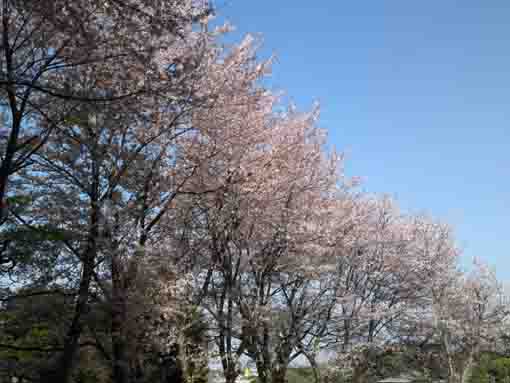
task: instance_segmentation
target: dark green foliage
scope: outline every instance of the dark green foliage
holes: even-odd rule
[[[307,383],[312,382],[314,381],[314,377],[312,369],[307,367],[299,367],[297,368],[289,368],[287,372],[287,377],[288,383]]]
[[[382,378],[390,377],[411,372],[422,376],[427,379],[437,380],[446,378],[447,374],[447,368],[441,361],[441,355],[433,348],[426,350],[411,346],[406,346],[397,351],[389,350],[380,355],[377,362],[377,369],[378,375]]]
[[[482,356],[478,365],[473,371],[471,379],[471,383],[510,383],[510,358],[500,356],[496,354],[487,353]]]
[[[396,344],[384,349],[376,348],[368,349],[358,356],[356,365],[352,372],[352,375],[345,375],[333,381],[352,382],[376,382],[382,379],[401,376],[409,376],[415,381],[425,381],[423,382],[442,380],[446,379],[448,375],[448,369],[439,351],[438,347],[432,346],[426,348],[422,348],[411,345],[400,345]]]
[[[15,374],[28,378],[35,378],[29,373],[46,368],[52,363],[52,356],[60,350],[65,332],[72,298],[69,293],[63,290],[53,290],[32,287],[18,291],[18,297],[10,299],[5,303],[0,312],[1,329],[0,334],[0,360],[9,361],[6,371],[0,371],[5,374]]]

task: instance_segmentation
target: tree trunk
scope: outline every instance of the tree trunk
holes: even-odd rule
[[[319,366],[318,365],[314,354],[304,353],[305,358],[306,357],[310,364],[314,377],[314,382],[316,383],[320,383],[321,379]]]
[[[57,364],[56,369],[50,372],[47,371],[43,372],[43,381],[52,381],[62,383],[67,383],[70,379],[74,363],[75,356],[79,346],[79,340],[83,329],[82,318],[84,314],[88,311],[88,303],[90,283],[92,279],[97,252],[98,222],[98,208],[95,202],[93,202],[91,211],[89,235],[86,250],[83,255],[82,271],[77,300],[72,321],[64,342],[63,352]]]
[[[460,378],[455,364],[454,353],[451,349],[450,341],[448,332],[446,328],[442,328],[442,339],[448,363],[449,377],[449,382],[454,383],[460,383]]]
[[[130,383],[130,367],[127,349],[127,337],[126,330],[127,312],[126,293],[124,287],[122,275],[122,266],[118,255],[114,248],[111,261],[112,285],[112,301],[111,332],[113,351],[113,381],[116,383]]]
[[[342,351],[347,353],[350,352],[350,320],[346,319],[345,321],[344,319],[344,331],[343,338]]]
[[[369,358],[370,358],[369,352],[366,350],[359,355],[359,360],[355,364],[353,369],[353,373],[352,382],[355,383],[366,383],[368,379]]]
[[[287,368],[285,367],[280,366],[280,368],[272,370],[272,378],[271,383],[286,383],[287,380],[286,377]]]
[[[165,356],[162,363],[160,367],[160,383],[184,383],[185,379],[181,362],[179,355],[180,351],[178,344],[172,344],[169,354]]]
[[[225,382],[228,383],[236,383],[237,373],[230,371],[226,371],[225,374]]]
[[[18,139],[20,132],[23,113],[23,110],[18,110],[18,102],[14,83],[15,77],[15,71],[14,52],[10,44],[9,31],[10,33],[9,21],[10,13],[9,2],[3,0],[2,11],[2,43],[5,56],[4,59],[7,73],[7,79],[11,82],[6,88],[9,104],[8,109],[11,113],[12,123],[6,148],[1,160],[0,171],[0,222],[3,222],[7,214],[6,196],[8,180],[12,170],[14,158],[18,143]]]
[[[471,351],[465,363],[463,370],[461,379],[461,383],[468,383],[471,379],[474,362],[474,356],[472,352]]]
[[[20,122],[19,112],[15,111],[12,116],[13,120],[12,129],[9,138],[8,143],[0,168],[0,222],[3,222],[7,215],[7,203],[6,199],[8,182],[10,174],[12,170],[13,162],[17,144],[21,121]]]
[[[367,370],[364,368],[356,367],[354,370],[352,379],[353,383],[366,383],[367,381]]]
[[[266,367],[264,362],[259,356],[256,360],[256,366],[258,378],[259,383],[269,383],[270,379],[269,378],[269,371]]]

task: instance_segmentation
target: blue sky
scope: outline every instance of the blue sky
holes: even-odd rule
[[[403,209],[418,212],[426,212],[453,224],[466,259],[476,256],[494,265],[500,278],[510,281],[510,158],[510,1],[453,1],[449,0],[419,1],[391,0],[382,1],[286,0],[216,0],[220,14],[238,28],[232,38],[238,39],[246,33],[262,33],[264,40],[261,58],[275,53],[278,58],[270,83],[273,88],[285,90],[299,107],[305,109],[317,99],[321,104],[321,127],[328,129],[331,142],[348,155],[347,173],[364,177],[366,191],[387,193],[396,197]]]

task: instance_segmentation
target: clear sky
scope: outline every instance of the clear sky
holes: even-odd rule
[[[305,0],[216,0],[220,14],[237,27],[234,39],[248,32],[263,34],[262,57],[275,53],[278,58],[270,83],[274,88],[286,90],[298,106],[305,109],[316,99],[321,103],[321,127],[328,129],[331,142],[348,155],[347,173],[364,177],[366,191],[388,193],[395,196],[404,209],[416,212],[427,212],[453,224],[466,259],[476,256],[496,266],[499,277],[510,282],[510,1],[433,0],[425,1],[391,0],[377,1]]]

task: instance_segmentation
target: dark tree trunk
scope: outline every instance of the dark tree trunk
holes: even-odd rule
[[[112,276],[112,302],[111,325],[111,332],[113,351],[113,381],[116,383],[130,383],[130,366],[127,348],[127,336],[126,329],[127,311],[126,292],[124,286],[122,275],[122,267],[118,254],[112,254],[111,268]]]
[[[165,356],[162,363],[161,370],[161,383],[184,383],[185,381],[182,367],[181,363],[179,359],[179,348],[177,344],[172,346],[169,354]]]
[[[67,383],[69,381],[72,371],[76,354],[79,347],[79,339],[83,329],[82,318],[88,310],[88,299],[90,283],[94,266],[94,258],[91,258],[86,261],[83,267],[83,275],[80,284],[78,300],[77,302],[73,319],[65,340],[62,356],[60,360],[57,374],[58,378],[56,380],[63,383]]]
[[[18,104],[15,86],[11,83],[6,88],[12,121],[11,129],[9,135],[7,146],[1,159],[0,172],[0,222],[2,222],[7,214],[6,197],[8,179],[13,167],[14,155],[17,149],[19,133],[20,133],[22,116],[23,110],[18,110]],[[9,81],[14,81],[14,65],[13,60],[14,53],[10,45],[9,30],[10,32],[9,21],[10,13],[9,2],[3,0],[2,13],[2,47],[5,55],[4,59],[6,65],[7,77]]]
[[[261,383],[269,383],[270,381],[269,374],[269,370],[265,365],[264,361],[257,359],[256,363],[258,379]]]
[[[287,369],[282,367],[282,368],[277,369],[272,371],[272,376],[271,383],[285,383],[287,382],[286,375]]]
[[[56,368],[42,373],[42,380],[63,383],[69,382],[74,365],[74,361],[79,345],[79,341],[83,328],[82,318],[88,312],[88,302],[90,285],[93,275],[97,252],[98,222],[98,210],[97,205],[93,202],[90,223],[89,236],[86,250],[83,257],[82,271],[77,300],[72,320],[64,342],[63,351],[57,363]]]

